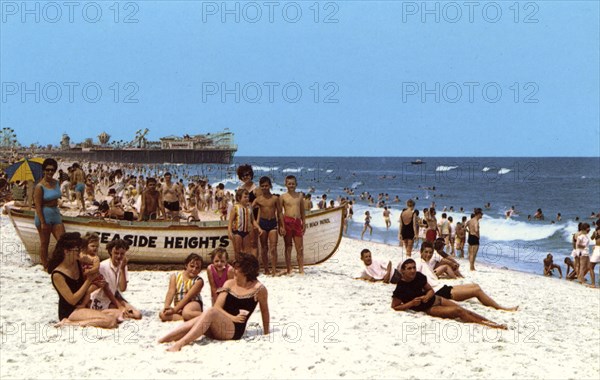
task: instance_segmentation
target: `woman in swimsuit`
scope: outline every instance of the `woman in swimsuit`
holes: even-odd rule
[[[399,234],[404,246],[404,249],[407,255],[407,257],[411,257],[414,240],[415,236],[418,236],[418,223],[414,208],[416,203],[410,198],[406,203],[408,208],[403,210],[400,216],[400,227]]]
[[[43,177],[34,189],[35,217],[34,221],[40,237],[40,260],[45,270],[48,266],[48,248],[50,240],[51,233],[57,241],[65,232],[65,230],[60,212],[58,208],[58,201],[61,196],[61,192],[59,182],[53,178],[58,166],[57,162],[53,159],[47,157],[42,164],[43,173]]]
[[[199,255],[192,253],[186,259],[184,265],[184,270],[177,274],[172,274],[170,278],[168,291],[165,300],[164,307],[159,316],[162,321],[166,321],[189,320],[202,314],[203,306],[201,292],[204,282],[199,275],[202,268],[202,260]],[[172,303],[174,307],[171,307]]]
[[[78,232],[63,234],[58,240],[51,259],[48,264],[48,271],[51,275],[51,281],[59,296],[58,311],[60,323],[56,326],[67,325],[90,326],[105,328],[115,328],[117,324],[117,316],[112,312],[105,312],[91,309],[84,307],[89,301],[89,290],[92,284],[101,288],[106,283],[99,277],[99,260],[89,261],[87,255],[80,255],[82,240]],[[86,261],[93,266],[89,269],[82,271],[82,264]]]
[[[247,322],[257,305],[260,305],[264,335],[269,334],[269,327],[270,317],[268,305],[268,293],[266,288],[257,278],[259,271],[259,263],[256,257],[250,254],[240,253],[236,258],[234,265],[235,275],[234,279],[226,281],[223,288],[219,289],[219,293],[216,304],[202,315],[184,323],[159,340],[159,343],[176,342],[167,350],[172,352],[181,350],[183,346],[191,343],[203,335],[218,340],[239,340],[244,334]]]
[[[365,213],[365,220],[363,229],[361,235],[361,240],[362,240],[367,229],[369,229],[370,233],[370,235],[372,235],[373,229],[370,225],[371,218],[370,213],[371,212],[367,211]]]

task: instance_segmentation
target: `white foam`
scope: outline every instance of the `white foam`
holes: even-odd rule
[[[279,170],[279,167],[275,167],[259,166],[253,166],[253,170],[256,171],[268,172],[275,171]]]
[[[501,175],[506,174],[512,171],[511,169],[505,168],[501,168],[497,173]]]
[[[358,186],[363,185],[363,182],[359,181],[357,182],[352,183],[352,185],[350,186],[352,189],[356,189]]]
[[[484,215],[484,219],[480,221],[482,236],[491,241],[512,241],[516,240],[527,241],[533,241],[545,239],[550,237],[558,231],[566,229],[568,225],[560,224],[540,224],[528,222],[518,221],[510,219],[500,218],[491,218]]]
[[[490,168],[489,167],[485,167],[481,170],[484,172],[486,172],[490,170]]]
[[[286,168],[281,171],[284,173],[297,173],[301,172],[304,168],[305,167],[301,167],[297,168]],[[309,170],[310,172],[310,169]]]
[[[437,172],[441,172],[453,170],[458,168],[458,166],[438,166],[436,169]]]

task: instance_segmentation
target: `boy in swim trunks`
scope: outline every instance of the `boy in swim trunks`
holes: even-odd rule
[[[277,246],[278,234],[285,235],[285,228],[283,224],[279,222],[283,220],[281,208],[279,201],[279,196],[271,193],[272,184],[269,177],[264,176],[259,179],[261,194],[253,201],[252,208],[258,208],[257,221],[259,222],[254,224],[258,230],[261,249],[261,256],[265,274],[277,274],[276,270],[277,260]],[[269,256],[271,259],[271,273],[269,270]]]
[[[303,205],[304,194],[300,192],[296,192],[297,182],[295,175],[288,175],[285,180],[285,184],[287,192],[279,197],[280,201],[280,207],[283,211],[283,217],[285,229],[284,239],[285,245],[285,257],[287,272],[289,275],[292,271],[291,264],[291,260],[292,240],[296,249],[296,252],[300,274],[304,274],[303,251],[303,235],[306,229],[304,203]]]

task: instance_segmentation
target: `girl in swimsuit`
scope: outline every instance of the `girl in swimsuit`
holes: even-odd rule
[[[217,290],[222,287],[227,280],[233,279],[234,275],[233,267],[228,264],[228,255],[226,250],[222,248],[217,248],[211,252],[212,264],[208,265],[207,272],[208,279],[211,289],[212,306],[214,305],[217,299]]]
[[[249,206],[249,194],[247,190],[243,189],[237,190],[235,198],[236,202],[230,214],[228,226],[230,240],[233,242],[234,252],[237,254],[241,252],[250,252],[252,248],[251,245],[251,238],[250,234],[253,227],[253,217],[251,208]]]
[[[243,336],[247,322],[258,304],[260,308],[263,325],[263,334],[268,335],[270,318],[268,303],[268,293],[266,288],[257,278],[259,271],[259,264],[257,258],[250,254],[240,253],[237,257],[234,265],[235,275],[234,279],[226,281],[223,288],[219,289],[217,301],[213,307],[198,317],[184,323],[159,340],[159,343],[176,342],[167,350],[172,352],[181,350],[183,346],[190,344],[203,335],[218,340],[239,340]]]
[[[176,274],[172,274],[170,278],[168,291],[165,300],[164,307],[159,316],[162,321],[190,320],[202,314],[203,308],[201,293],[204,283],[199,274],[202,268],[202,260],[199,255],[192,253],[186,259],[184,265],[184,270]]]
[[[43,177],[35,187],[34,191],[35,213],[35,223],[40,239],[40,260],[45,270],[48,266],[48,249],[51,233],[57,241],[65,232],[65,230],[60,212],[58,208],[58,201],[62,195],[58,181],[53,178],[58,166],[57,162],[53,159],[47,157],[42,164],[43,173]]]

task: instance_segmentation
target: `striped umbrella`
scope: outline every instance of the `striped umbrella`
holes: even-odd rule
[[[9,166],[5,171],[7,174],[9,182],[24,181],[32,180],[32,181],[36,182],[42,178],[43,176],[42,164],[44,160],[43,158],[24,158]]]

